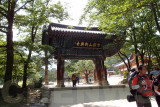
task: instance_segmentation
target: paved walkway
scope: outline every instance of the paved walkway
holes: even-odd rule
[[[118,85],[120,81],[124,80],[123,79],[122,76],[118,75],[113,75],[109,77],[108,76],[108,81],[110,85]],[[75,86],[78,87],[92,87],[96,85],[92,84],[95,82],[93,81],[92,80],[89,84],[85,84],[83,81],[85,80],[80,80],[80,83]],[[57,82],[50,82],[49,85],[45,85],[46,87],[51,88],[56,88]],[[65,81],[64,83],[65,87],[72,87],[72,82],[69,82]]]
[[[129,88],[127,87],[123,88],[113,88],[97,89],[79,90],[71,90],[53,91],[51,93],[50,99],[50,103],[49,107],[136,107],[136,103],[134,102],[128,102],[126,99],[126,97],[129,93]],[[151,101],[152,103],[152,107],[158,107],[155,100],[152,97]]]
[[[94,88],[93,84],[84,84],[80,83],[80,84],[76,86],[75,90],[71,89],[72,90],[58,90],[51,91],[49,107],[136,107],[136,103],[134,102],[128,102],[126,98],[130,93],[129,94],[129,90],[128,86],[124,87],[114,88]],[[123,78],[120,76],[116,75],[114,76],[110,76],[108,79],[109,84],[114,86],[118,84]],[[152,107],[158,107],[154,98],[151,98]],[[65,82],[65,85],[66,89],[69,87],[72,87],[72,83]],[[57,82],[55,82],[50,85],[47,87],[54,88],[55,90],[56,83]],[[88,87],[88,89],[84,89],[81,87]],[[91,86],[92,88],[90,88]]]
[[[108,77],[108,81],[111,86],[114,86],[112,87],[108,87],[102,88],[104,87],[99,88],[95,88],[93,82],[89,84],[82,84],[84,83],[77,84],[76,88],[72,88],[72,83],[70,82],[65,82],[65,86],[66,88],[63,88],[59,90],[59,89],[55,87],[57,85],[56,82],[50,82],[50,85],[45,85],[45,88],[50,88],[55,89],[51,91],[50,92],[46,90],[42,95],[42,99],[40,100],[45,100],[42,102],[48,102],[48,97],[49,99],[49,107],[136,107],[136,103],[134,102],[129,102],[127,101],[126,96],[130,94],[129,92],[129,88],[126,86],[127,87],[120,86],[122,87],[113,87],[115,86],[123,79],[121,76],[115,75],[113,76]],[[31,106],[36,107],[45,107],[47,106],[41,103],[38,103]],[[154,98],[151,98],[152,107],[158,107]],[[68,91],[67,87],[68,88],[70,88]],[[58,90],[55,90],[56,88]]]

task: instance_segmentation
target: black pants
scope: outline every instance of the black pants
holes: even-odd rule
[[[149,97],[145,97],[139,94],[136,94],[135,97],[136,102],[137,106],[138,107],[152,107],[151,104]]]
[[[73,87],[76,86],[76,80],[72,80],[73,82]]]
[[[155,96],[158,107],[160,107],[160,96]]]

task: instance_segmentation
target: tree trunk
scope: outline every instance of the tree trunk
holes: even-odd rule
[[[153,53],[156,57],[157,62],[160,66],[160,53],[159,55],[158,50],[156,46],[153,48],[151,48],[151,49]]]
[[[7,39],[7,47],[6,45],[7,49],[7,57],[6,66],[6,70],[5,74],[4,81],[5,82],[9,80],[12,80],[13,63],[14,58],[13,49],[14,51],[13,46],[13,30],[12,32],[13,25],[14,15],[14,11],[16,3],[17,2],[13,1],[12,4],[10,0],[8,2],[8,12],[7,16],[8,24]]]
[[[30,61],[32,52],[32,50],[30,48],[27,61],[25,61],[24,66],[23,79],[23,83],[22,87],[25,88],[26,88],[27,84],[26,86],[27,82],[27,73],[28,65]]]
[[[141,57],[142,65],[144,65],[144,53],[141,53],[140,55]]]
[[[9,80],[12,80],[12,76],[13,66],[13,56],[14,58],[13,49],[13,38],[12,25],[10,25],[9,30],[7,34],[7,54],[6,69],[4,81],[5,82]]]
[[[21,87],[26,88],[27,78],[27,73],[28,65],[30,61],[32,52],[32,46],[29,50],[29,52],[28,57],[26,62],[25,60],[24,67],[23,80],[23,86]],[[37,29],[39,28],[35,28],[33,24],[31,34],[31,38],[32,42],[31,40],[32,44],[34,43],[35,36],[37,32]],[[35,30],[35,31],[34,32],[34,30]]]
[[[137,38],[136,40],[135,30],[136,29],[132,28],[133,34],[134,45],[136,58],[137,69],[139,66],[138,53]]]
[[[150,73],[152,65],[151,56],[152,55],[149,55],[148,66],[147,65],[148,75]]]
[[[156,11],[155,7],[153,3],[151,3],[151,10],[153,13],[154,18],[157,28],[157,29],[159,32],[160,34],[160,26],[158,22],[157,12]]]
[[[88,80],[88,75],[90,74],[86,73],[85,72],[85,77],[87,85],[89,83]]]

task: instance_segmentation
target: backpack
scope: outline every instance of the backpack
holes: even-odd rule
[[[129,76],[128,83],[130,90],[132,90],[131,85],[132,87],[132,80],[140,73],[136,71],[135,71]]]
[[[135,94],[136,96],[137,90],[134,90],[131,88],[132,84],[132,80],[137,76],[139,72],[135,71],[135,69],[130,70],[133,72],[129,75],[128,82],[128,84],[130,89],[130,93],[133,95],[127,95],[127,98],[128,102],[132,102],[135,101],[135,96],[134,98]]]

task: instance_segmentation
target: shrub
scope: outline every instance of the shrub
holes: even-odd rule
[[[127,78],[128,74],[128,72],[124,72],[123,74],[124,78]]]

